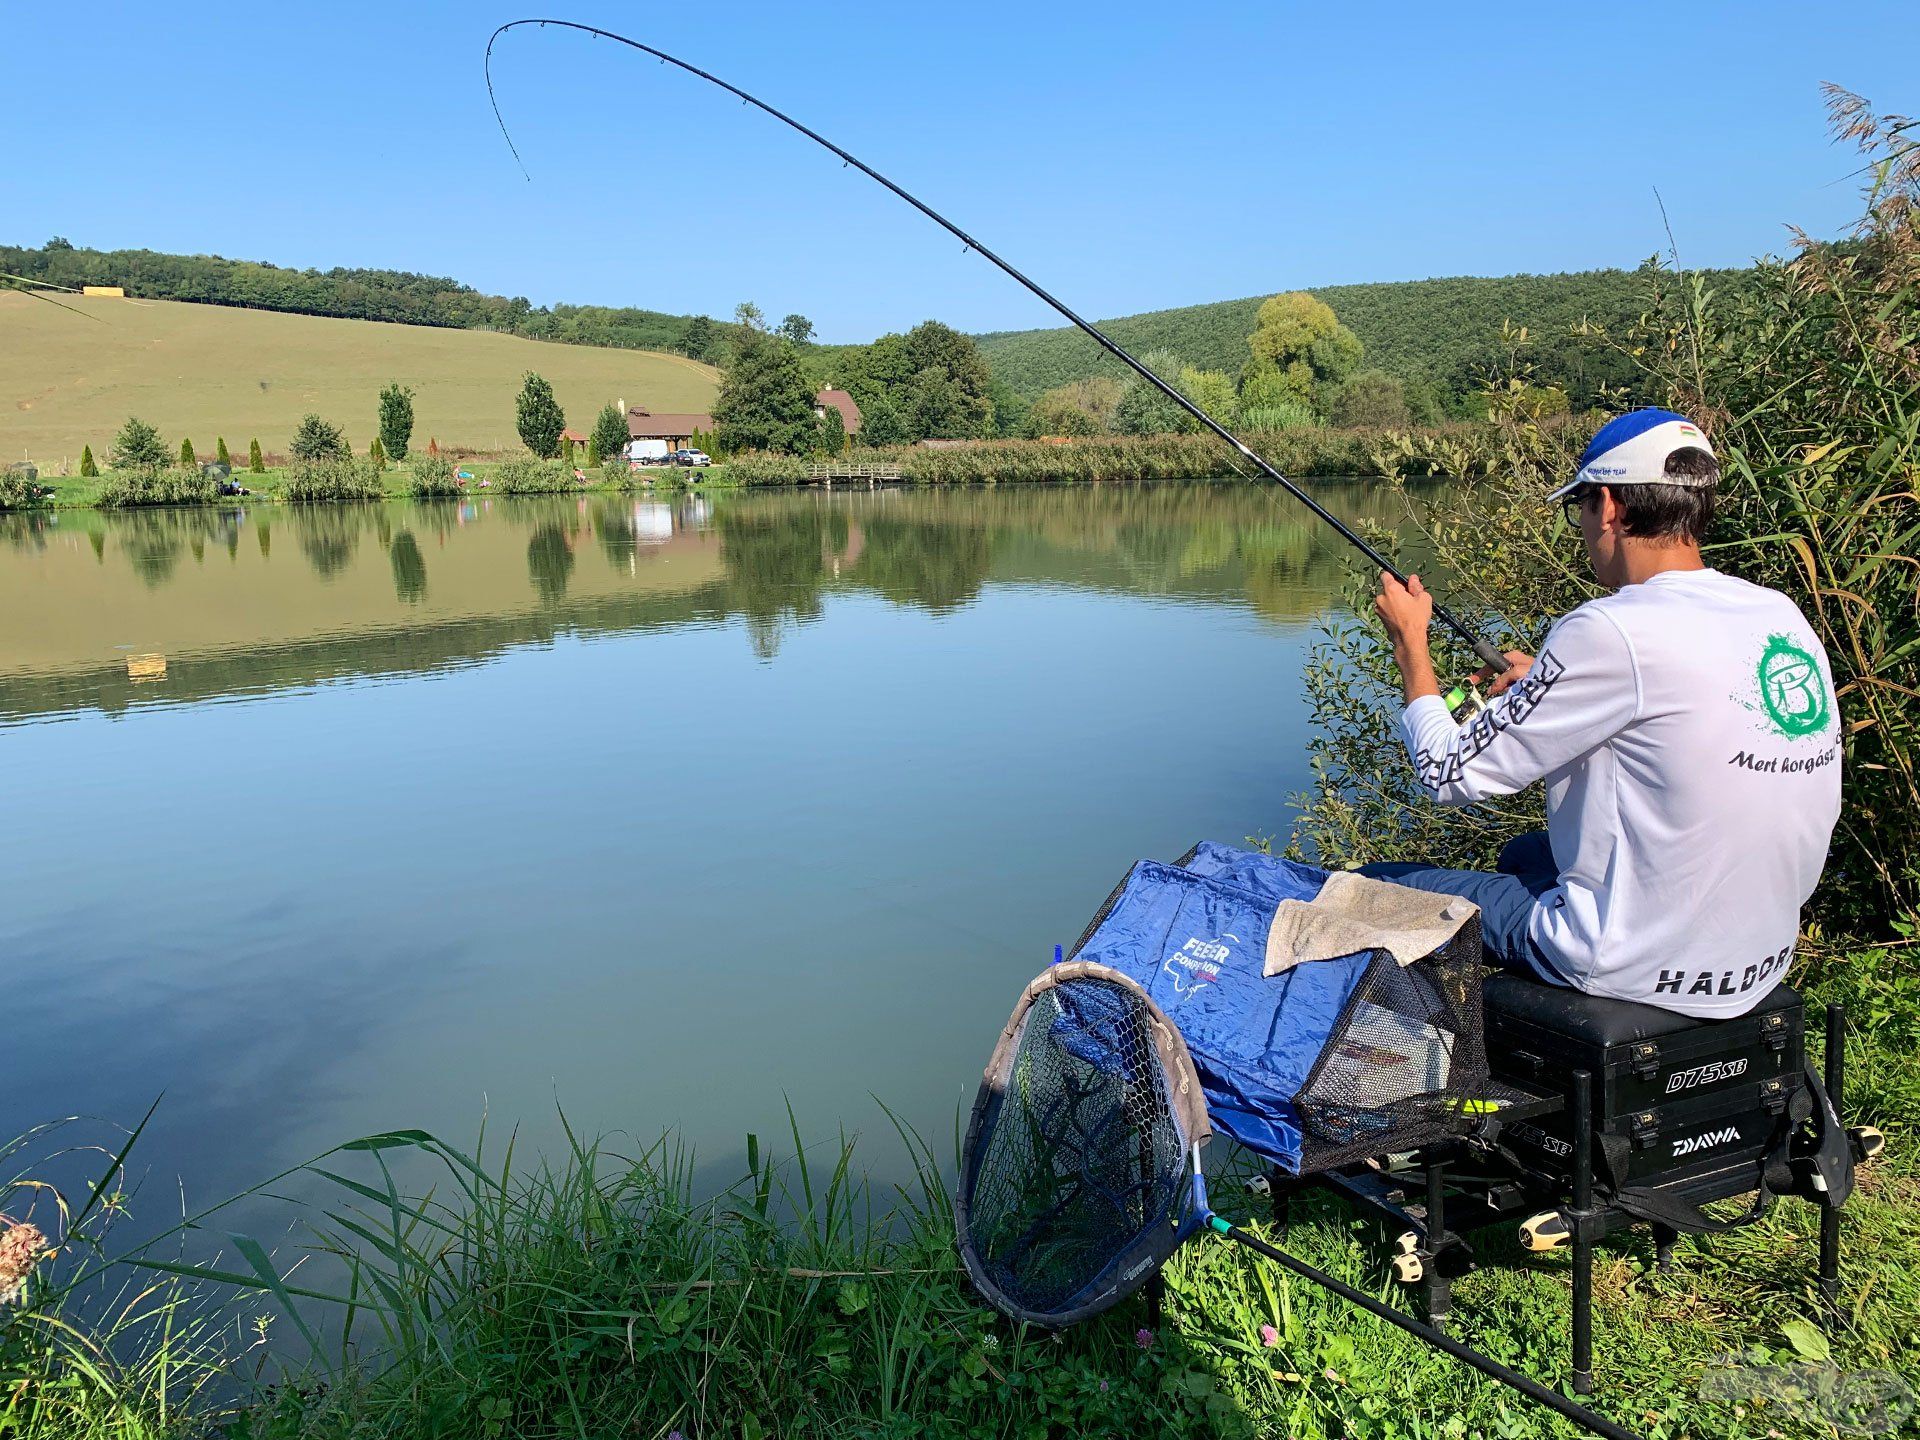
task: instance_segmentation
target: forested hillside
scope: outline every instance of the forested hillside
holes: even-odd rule
[[[1307,292],[1328,304],[1365,346],[1364,364],[1412,384],[1426,382],[1451,401],[1472,393],[1488,367],[1499,358],[1502,321],[1529,327],[1528,354],[1543,381],[1565,389],[1576,406],[1589,402],[1601,383],[1624,385],[1634,378],[1623,361],[1569,340],[1568,328],[1586,317],[1617,328],[1647,307],[1645,275],[1617,269],[1565,274],[1451,278],[1327,287]],[[1133,351],[1166,350],[1197,367],[1235,374],[1248,357],[1247,338],[1264,295],[1135,315],[1099,323],[1115,340]],[[992,333],[977,338],[996,379],[1029,399],[1052,387],[1092,375],[1126,373],[1088,338],[1069,328]],[[1723,284],[1747,272],[1715,272],[1712,283]]]
[[[269,263],[138,250],[101,251],[76,247],[58,238],[41,247],[0,246],[0,272],[59,287],[124,286],[129,295],[341,318],[499,331],[535,339],[676,352],[708,360],[715,326],[696,327],[696,318],[629,307],[559,305],[534,308],[526,298],[489,295],[449,278],[389,270],[334,268],[326,271],[284,268]],[[702,349],[689,348],[689,331]]]

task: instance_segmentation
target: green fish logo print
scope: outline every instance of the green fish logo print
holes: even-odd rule
[[[1758,688],[1763,706],[1774,727],[1784,736],[1798,738],[1822,731],[1831,723],[1832,712],[1825,680],[1813,655],[1787,635],[1771,635],[1757,667]]]

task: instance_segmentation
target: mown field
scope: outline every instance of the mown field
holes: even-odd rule
[[[585,431],[602,405],[618,399],[661,411],[706,412],[717,392],[717,371],[679,355],[535,341],[496,333],[328,318],[178,302],[60,297],[80,315],[19,293],[0,293],[0,459],[30,459],[51,475],[77,465],[83,444],[103,463],[117,429],[130,413],[156,424],[172,449],[184,435],[206,456],[222,436],[243,464],[251,438],[269,452],[283,452],[302,414],[317,411],[342,427],[362,452],[377,431],[377,392],[395,379],[416,389],[414,443],[493,450],[515,447],[514,402],[523,372],[535,369],[551,382],[572,426]]]

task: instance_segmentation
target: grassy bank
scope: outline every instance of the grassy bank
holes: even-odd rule
[[[24,1307],[0,1310],[0,1434],[36,1439],[184,1435],[281,1440],[327,1437],[874,1436],[1007,1437],[1083,1436],[1522,1437],[1573,1433],[1545,1413],[1330,1296],[1210,1237],[1191,1242],[1169,1265],[1166,1309],[1155,1322],[1140,1300],[1057,1337],[1007,1323],[977,1301],[956,1259],[945,1163],[908,1132],[911,1178],[888,1189],[863,1179],[852,1140],[803,1147],[790,1121],[778,1158],[750,1137],[743,1175],[718,1195],[696,1190],[691,1156],[671,1143],[571,1142],[538,1163],[405,1131],[353,1142],[255,1193],[308,1193],[282,1254],[237,1238],[219,1261],[183,1265],[171,1240],[115,1262],[107,1233],[126,1205],[111,1166],[93,1197],[74,1196],[70,1231],[48,1196],[0,1183],[0,1209],[66,1242],[30,1276]],[[1846,1211],[1842,1315],[1827,1321],[1814,1303],[1815,1211],[1792,1200],[1746,1231],[1681,1242],[1677,1272],[1658,1274],[1644,1234],[1603,1245],[1596,1272],[1600,1411],[1648,1435],[1830,1437],[1841,1407],[1920,1370],[1920,1186],[1912,1143],[1920,1021],[1867,1009],[1854,1093],[1895,1138]],[[1457,1333],[1496,1358],[1564,1386],[1570,1279],[1565,1256],[1522,1258],[1514,1242],[1487,1231],[1483,1269],[1457,1286]],[[1394,1297],[1377,1230],[1324,1197],[1310,1202],[1278,1242],[1368,1292]],[[1263,1217],[1221,1146],[1214,1156],[1216,1204],[1258,1225]],[[1846,987],[1844,958],[1822,988]],[[195,1218],[201,1235],[222,1228],[213,1214]]]

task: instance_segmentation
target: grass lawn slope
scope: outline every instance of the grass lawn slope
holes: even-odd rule
[[[30,460],[52,473],[90,444],[103,464],[114,433],[130,413],[157,425],[171,449],[185,436],[206,456],[222,436],[243,464],[250,438],[271,452],[284,450],[302,414],[316,411],[342,427],[360,452],[376,434],[379,389],[395,379],[416,389],[414,442],[492,449],[515,446],[514,403],[523,372],[535,369],[550,381],[571,425],[586,430],[602,406],[618,398],[659,411],[705,412],[717,392],[717,371],[696,361],[663,353],[544,342],[488,332],[339,319],[169,301],[58,297],[80,315],[21,293],[0,293],[0,461]]]

